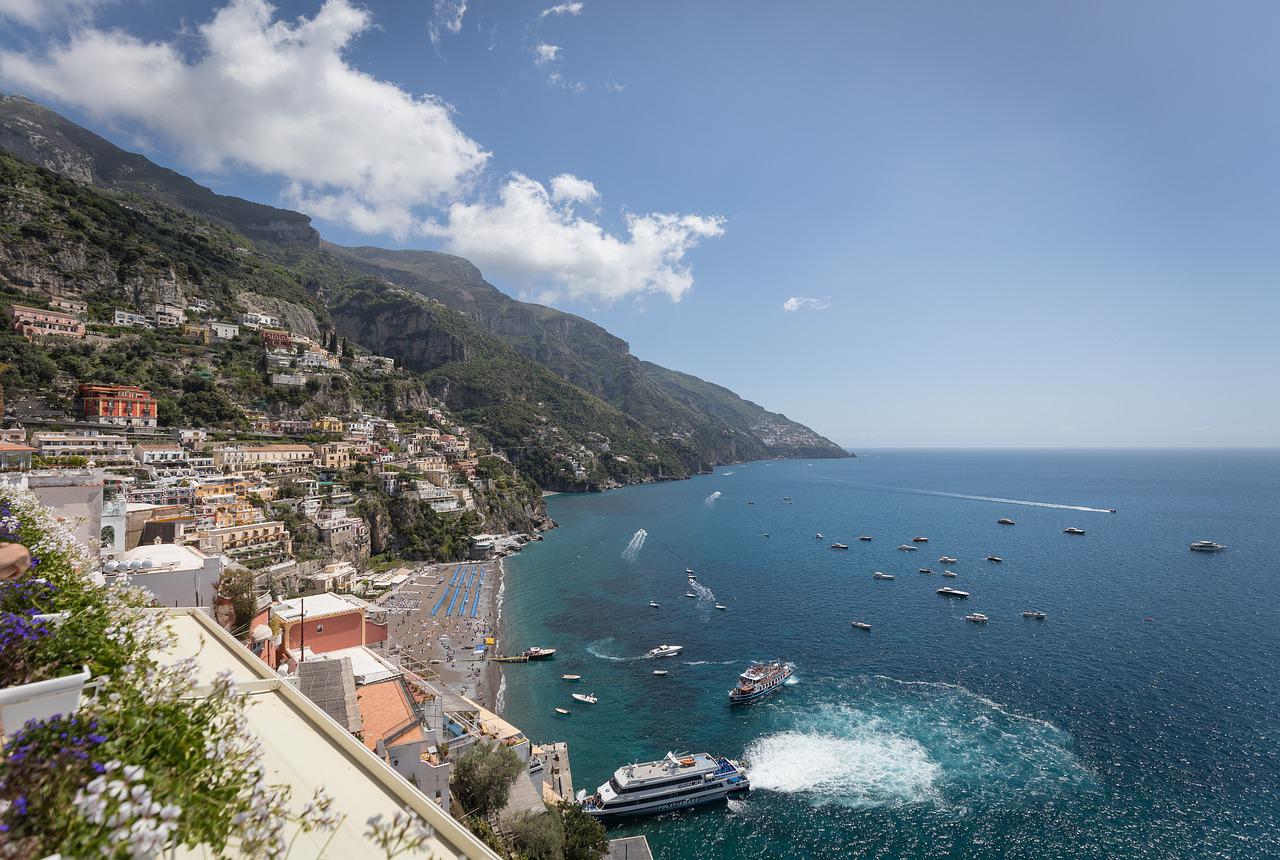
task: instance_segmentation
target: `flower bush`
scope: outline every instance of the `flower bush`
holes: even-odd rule
[[[290,853],[285,831],[333,833],[343,820],[322,792],[293,812],[288,787],[267,784],[260,747],[246,720],[247,701],[225,673],[197,695],[197,668],[193,659],[163,666],[155,658],[171,635],[162,612],[151,610],[145,591],[93,581],[88,554],[29,492],[4,489],[0,491],[0,540],[21,542],[31,550],[34,567],[23,580],[0,584],[0,687],[60,676],[89,665],[100,686],[78,712],[10,728],[0,753],[0,860],[28,860],[57,852],[66,857],[151,858],[181,845],[214,856],[282,857]],[[367,838],[390,856],[422,847],[430,832],[415,818],[397,819],[390,825],[370,820]],[[35,615],[66,613],[61,624],[35,619]]]

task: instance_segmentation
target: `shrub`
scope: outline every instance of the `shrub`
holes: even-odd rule
[[[521,855],[529,860],[560,860],[564,857],[565,833],[562,820],[553,809],[543,813],[525,812],[514,818],[511,824],[512,842]]]
[[[471,814],[483,817],[499,810],[505,805],[510,787],[523,771],[524,767],[518,756],[510,748],[497,744],[486,744],[478,743],[456,763],[452,775],[452,789],[462,806]]]

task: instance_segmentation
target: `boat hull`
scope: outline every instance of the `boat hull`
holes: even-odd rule
[[[731,704],[745,704],[757,701],[775,692],[784,686],[786,681],[794,673],[788,668],[778,679],[767,685],[759,685],[749,693],[741,694],[735,689],[730,691],[729,698]]]
[[[585,812],[595,818],[607,821],[616,821],[631,818],[636,818],[669,812],[724,800],[732,795],[749,790],[750,786],[747,777],[743,776],[735,783],[720,783],[708,786],[702,791],[675,798],[656,798],[652,800],[615,809],[583,807]]]

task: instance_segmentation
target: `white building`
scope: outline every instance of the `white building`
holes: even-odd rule
[[[158,605],[168,607],[212,606],[216,595],[214,586],[221,576],[224,566],[223,557],[216,555],[208,555],[191,546],[161,543],[140,546],[118,554],[115,559],[104,564],[103,570],[107,575],[128,576],[130,584],[142,587],[153,595]]]
[[[115,309],[113,319],[113,324],[117,326],[137,326],[149,328],[152,327],[149,318],[144,315],[120,309]]]
[[[80,456],[90,459],[97,465],[119,464],[124,465],[133,462],[132,451],[125,436],[92,432],[75,433],[59,431],[42,431],[32,434],[32,443],[37,449],[42,457],[57,457]]]
[[[254,312],[241,313],[240,321],[243,326],[247,328],[258,329],[264,327],[276,327],[280,326],[280,322],[279,318],[271,315]]]
[[[240,329],[239,325],[232,323],[214,321],[208,324],[215,339],[221,341],[228,341],[236,339],[239,335]]]

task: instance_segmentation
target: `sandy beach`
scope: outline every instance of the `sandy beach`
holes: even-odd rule
[[[438,678],[443,684],[490,709],[495,707],[501,675],[497,664],[486,661],[475,647],[484,645],[486,638],[497,635],[498,601],[503,572],[501,560],[418,565],[409,580],[378,603],[389,609],[389,649],[402,655],[406,667]]]

